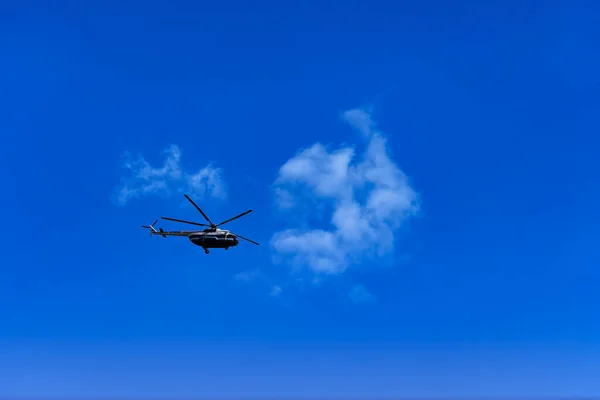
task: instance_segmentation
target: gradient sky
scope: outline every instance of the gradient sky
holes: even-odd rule
[[[0,274],[0,396],[319,396],[600,395],[600,281],[599,211],[600,5],[595,2],[480,1],[338,2],[141,2],[23,2],[4,3],[0,16],[0,172],[4,184]],[[189,193],[214,220],[223,220],[249,208],[255,211],[225,227],[261,243],[205,253],[184,238],[151,238],[139,227],[163,216],[202,220],[182,194]],[[164,230],[191,228],[161,220]]]

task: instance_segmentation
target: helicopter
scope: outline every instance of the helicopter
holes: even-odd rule
[[[218,227],[248,214],[253,210],[248,210],[236,216],[226,220],[218,224],[214,224],[196,203],[186,194],[183,194],[186,198],[200,213],[210,225],[184,220],[177,219],[166,217],[161,217],[161,219],[194,225],[208,227],[203,230],[183,231],[165,231],[160,227],[158,231],[154,227],[158,221],[157,219],[152,225],[142,225],[142,228],[150,229],[150,235],[159,235],[165,238],[168,236],[182,236],[186,237],[195,245],[202,247],[207,255],[210,249],[215,248],[223,248],[226,250],[239,244],[239,238],[259,246],[259,243],[239,235],[233,233],[228,230],[219,229]]]

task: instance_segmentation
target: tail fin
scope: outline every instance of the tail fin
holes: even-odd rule
[[[158,232],[154,227],[154,226],[158,221],[157,219],[153,224],[146,226],[147,225],[142,225],[142,228],[150,229],[150,236],[151,236],[156,233],[158,233]],[[162,227],[161,230],[162,232]]]

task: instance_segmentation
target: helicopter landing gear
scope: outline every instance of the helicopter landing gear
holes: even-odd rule
[[[209,250],[206,248],[204,248],[205,254],[209,254]]]

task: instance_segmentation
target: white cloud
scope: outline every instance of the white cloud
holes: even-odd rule
[[[116,189],[116,202],[120,205],[124,205],[132,199],[151,194],[157,194],[168,196],[185,192],[192,196],[201,198],[209,196],[222,199],[226,197],[226,189],[223,179],[223,170],[209,164],[198,171],[191,173],[184,170],[181,164],[181,149],[176,145],[172,145],[164,150],[165,158],[162,166],[154,167],[141,156],[133,157],[129,153],[125,153],[123,167],[126,171],[126,175],[121,178],[120,184]]]
[[[326,209],[330,214],[326,225],[310,229],[294,227],[278,232],[273,237],[271,243],[276,253],[296,265],[307,266],[315,272],[331,274],[340,273],[353,263],[361,261],[364,257],[385,255],[393,250],[395,233],[405,220],[419,211],[418,195],[409,184],[404,173],[390,157],[385,136],[377,130],[370,114],[364,110],[355,109],[343,113],[343,119],[359,131],[366,144],[364,151],[358,155],[354,147],[347,146],[331,151],[319,142],[301,151],[281,166],[274,187],[276,204],[281,212],[294,212],[307,207]]]
[[[376,296],[369,292],[364,286],[358,284],[353,286],[349,293],[349,296],[352,301],[356,303],[371,303],[377,300]]]

